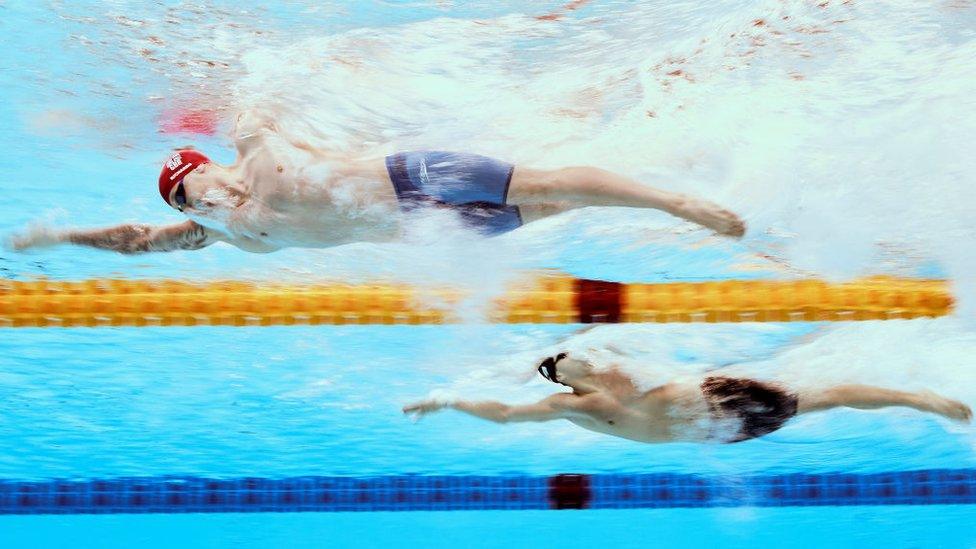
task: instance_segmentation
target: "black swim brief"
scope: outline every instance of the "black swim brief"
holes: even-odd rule
[[[797,414],[798,396],[773,384],[747,379],[741,379],[718,376],[706,377],[700,386],[713,418],[719,421],[730,419],[735,419],[741,422],[739,429],[729,438],[726,432],[723,442],[738,442],[766,435],[781,428],[785,422]]]
[[[490,158],[473,154],[438,151],[414,151],[399,153],[386,157],[386,165],[401,207],[405,210],[411,210],[420,206],[434,206],[449,207],[459,213],[465,223],[490,236],[514,230],[523,224],[518,206],[507,205],[508,191],[514,169],[513,165]]]

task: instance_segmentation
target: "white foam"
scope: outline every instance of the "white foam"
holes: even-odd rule
[[[271,103],[280,113],[280,125],[308,140],[345,148],[459,148],[543,166],[589,163],[611,168],[670,188],[706,195],[745,214],[754,233],[790,234],[778,252],[796,266],[822,276],[844,278],[881,270],[879,244],[916,250],[916,260],[934,259],[952,271],[965,302],[972,292],[970,237],[976,230],[971,214],[974,162],[968,148],[976,134],[971,78],[976,42],[964,34],[943,32],[959,15],[951,9],[923,9],[910,1],[818,5],[798,1],[669,9],[653,4],[619,8],[616,21],[565,21],[555,25],[516,14],[485,22],[443,18],[376,31],[363,29],[309,39],[283,47],[255,48],[242,56],[246,74],[232,85],[241,106]]]
[[[310,144],[376,154],[411,148],[461,149],[542,167],[592,163],[671,189],[704,195],[743,214],[750,226],[749,246],[772,254],[811,274],[840,279],[881,270],[912,274],[932,260],[954,278],[963,311],[972,316],[976,258],[970,243],[976,227],[971,211],[976,161],[970,150],[976,136],[976,99],[971,78],[976,60],[973,7],[958,2],[922,4],[908,0],[861,2],[770,0],[746,3],[724,0],[706,3],[645,2],[589,6],[591,18],[570,15],[557,21],[537,20],[531,10],[488,19],[438,18],[419,22],[326,33],[316,19],[272,25],[250,13],[148,7],[137,17],[118,6],[102,21],[87,22],[76,39],[89,35],[132,53],[124,57],[112,48],[92,50],[117,62],[133,55],[168,81],[168,97],[230,114],[255,106],[274,113],[279,130]],[[599,218],[599,226],[624,232],[632,217],[597,209],[580,213],[579,222]],[[60,6],[65,21],[90,21],[67,6]],[[546,231],[531,230],[522,241]],[[178,15],[181,25],[165,23]]]

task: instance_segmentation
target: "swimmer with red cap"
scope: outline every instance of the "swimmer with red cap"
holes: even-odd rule
[[[92,230],[58,230],[37,226],[9,240],[17,250],[68,243],[130,253],[197,249],[222,241],[247,251],[268,252],[287,247],[325,247],[360,241],[386,241],[396,238],[405,223],[418,219],[415,214],[434,211],[449,212],[462,226],[489,236],[512,231],[527,222],[575,208],[590,206],[614,206],[658,209],[728,236],[742,237],[746,226],[736,215],[705,200],[655,188],[596,167],[572,167],[550,170],[531,169],[475,154],[439,151],[407,151],[384,157],[358,156],[317,148],[280,132],[272,117],[256,110],[239,115],[235,131],[237,161],[225,167],[192,149],[176,151],[165,160],[159,178],[159,192],[167,205],[189,217],[184,222],[163,226],[128,224]]]

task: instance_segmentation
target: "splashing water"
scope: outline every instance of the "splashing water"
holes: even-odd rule
[[[756,3],[572,3],[560,10],[521,13],[510,4],[443,7],[421,21],[356,28],[353,6],[321,8],[296,4],[294,11],[230,10],[216,5],[127,13],[120,4],[106,9],[105,18],[75,13],[65,4],[56,7],[65,21],[87,31],[74,37],[78,45],[140,76],[140,92],[112,89],[125,99],[161,103],[172,109],[186,102],[224,114],[226,128],[237,111],[257,107],[275,112],[281,129],[302,140],[339,149],[384,152],[412,148],[464,149],[539,167],[592,163],[668,188],[700,194],[741,212],[751,225],[749,246],[816,275],[841,278],[887,270],[910,275],[927,261],[937,261],[955,281],[966,304],[972,291],[973,250],[969,242],[976,229],[972,216],[974,159],[968,150],[975,136],[973,81],[976,9],[967,2],[949,1],[926,5],[898,0],[884,2],[769,0]],[[608,229],[618,236],[634,233],[632,226]]]

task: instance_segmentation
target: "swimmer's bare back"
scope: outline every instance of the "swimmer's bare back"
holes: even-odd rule
[[[424,207],[445,208],[457,211],[474,229],[490,235],[512,230],[527,221],[586,206],[620,206],[658,209],[726,235],[740,238],[746,227],[736,215],[707,201],[658,189],[599,168],[574,167],[551,170],[534,170],[471,154],[423,151],[394,155],[386,158],[349,156],[320,149],[281,133],[270,116],[248,111],[239,117],[236,135],[237,160],[231,166],[218,165],[194,150],[178,151],[167,160],[159,179],[159,191],[168,205],[189,217],[188,221],[166,226],[127,224],[93,230],[59,230],[37,225],[7,241],[18,250],[68,243],[130,253],[197,249],[222,241],[252,252],[268,252],[287,247],[328,247],[358,241],[380,242],[395,239],[401,228],[401,211]]]

